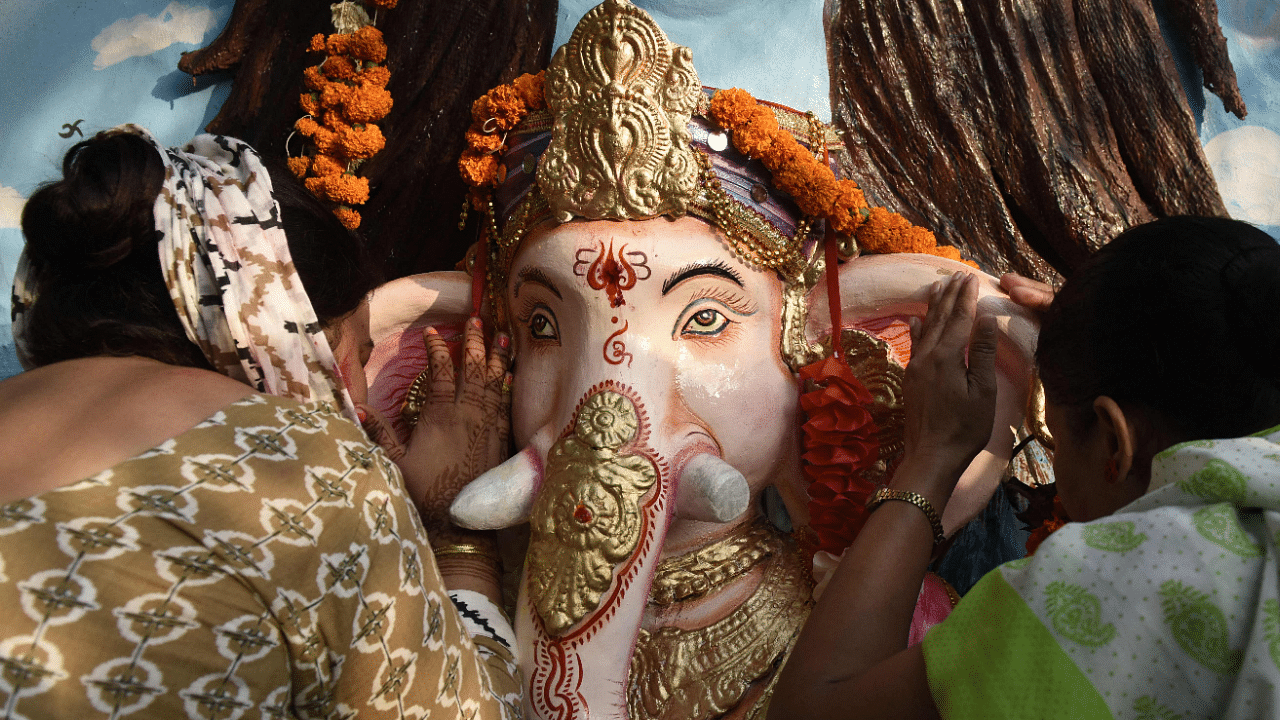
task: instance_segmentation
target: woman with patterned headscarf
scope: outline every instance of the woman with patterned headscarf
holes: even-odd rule
[[[253,149],[232,138],[202,135],[184,149],[165,148],[139,127],[126,126],[75,145],[64,159],[63,178],[38,190],[24,209],[25,252],[14,287],[15,337],[28,372],[0,383],[0,600],[0,702],[4,717],[66,717],[91,713],[161,717],[516,717],[519,700],[508,626],[485,592],[496,592],[484,568],[454,564],[443,580],[412,503],[433,491],[422,478],[443,477],[466,453],[497,458],[506,360],[503,340],[487,355],[478,322],[467,326],[461,382],[438,334],[431,334],[433,390],[419,424],[438,456],[428,456],[417,436],[400,460],[412,470],[408,487],[395,463],[362,432],[363,375],[341,369],[359,366],[363,299],[377,281],[359,241],[284,172],[271,177]],[[436,549],[447,560],[475,558],[463,545]]]

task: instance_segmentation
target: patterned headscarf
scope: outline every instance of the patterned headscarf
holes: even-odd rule
[[[257,153],[243,141],[223,136],[199,135],[181,150],[160,145],[146,129],[126,124],[111,131],[136,134],[152,143],[165,164],[165,180],[154,207],[160,262],[170,294],[189,339],[200,347],[214,369],[270,395],[291,397],[304,402],[327,402],[342,408],[347,417],[357,419],[334,356],[294,266],[267,171]],[[13,328],[20,360],[29,368],[29,355],[25,352],[23,316],[34,299],[25,252],[14,281]]]

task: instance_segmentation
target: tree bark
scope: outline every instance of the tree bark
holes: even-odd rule
[[[1070,272],[1091,252],[1123,229],[1152,218],[1178,214],[1226,215],[1205,158],[1170,55],[1160,33],[1149,0],[845,0],[828,6],[828,42],[835,122],[848,133],[849,172],[871,199],[926,227],[992,272],[1014,271],[1048,281]]]

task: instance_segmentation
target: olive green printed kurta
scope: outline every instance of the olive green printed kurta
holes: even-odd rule
[[[1069,523],[1044,542],[1034,557],[1000,566],[972,589],[948,619],[928,633],[923,644],[931,692],[944,718],[1107,718],[1141,720],[1280,717],[1280,491],[1280,427],[1246,438],[1190,442],[1157,455],[1148,493],[1111,516],[1087,523]]]
[[[499,642],[470,640],[444,588],[425,536],[396,468],[359,428],[330,408],[258,394],[224,409],[175,439],[86,480],[0,508],[0,686],[0,718],[144,717],[187,718],[517,718],[520,682],[511,654]]]

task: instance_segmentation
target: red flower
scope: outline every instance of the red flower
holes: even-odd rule
[[[802,382],[815,388],[801,395],[800,402],[807,416],[803,429],[805,453],[804,475],[808,481],[810,524],[818,539],[817,549],[838,554],[850,544],[865,521],[865,501],[877,488],[862,477],[862,472],[877,462],[879,455],[877,428],[867,407],[874,399],[844,361],[829,357],[800,369],[799,376]]]

